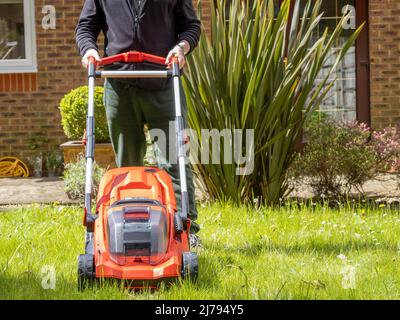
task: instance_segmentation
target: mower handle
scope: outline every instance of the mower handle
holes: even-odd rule
[[[94,132],[95,124],[94,113],[95,105],[94,101],[95,81],[97,77],[110,78],[119,78],[123,77],[132,78],[172,78],[174,87],[175,104],[177,141],[179,142],[178,147],[178,156],[181,186],[181,196],[182,210],[179,215],[189,231],[190,227],[190,219],[188,219],[189,205],[188,191],[186,177],[186,163],[185,140],[183,136],[184,126],[184,120],[182,112],[180,85],[180,76],[181,76],[178,57],[173,55],[168,66],[165,62],[166,58],[135,51],[130,52],[124,53],[104,58],[98,62],[92,55],[88,59],[88,77],[89,83],[88,108],[86,130],[86,137],[83,139],[86,144],[86,170],[85,193],[85,209],[84,222],[89,232],[93,232],[94,228],[94,222],[98,216],[92,214],[91,206],[92,204],[92,170],[94,162],[95,139]],[[148,62],[166,67],[171,70],[153,71],[96,71],[96,67],[102,67],[116,62],[137,63]]]
[[[89,58],[89,62],[97,63],[95,64],[99,67],[106,66],[117,62],[132,63],[141,63],[146,62],[162,66],[166,66],[165,58],[141,52],[135,51],[131,51],[125,53],[119,54],[101,59],[100,61],[96,61],[93,56]]]

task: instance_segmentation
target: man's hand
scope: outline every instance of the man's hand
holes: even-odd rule
[[[180,69],[181,69],[185,66],[186,62],[185,54],[190,51],[190,46],[188,42],[186,41],[182,41],[171,50],[168,55],[166,59],[166,63],[168,66],[171,62],[171,58],[174,56],[178,58],[179,64]]]
[[[93,49],[88,49],[82,59],[82,63],[83,67],[87,69],[89,62],[89,57],[94,57],[96,61],[100,61],[101,59],[97,50]]]

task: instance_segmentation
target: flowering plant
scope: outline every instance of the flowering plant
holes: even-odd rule
[[[348,195],[353,188],[363,193],[362,187],[366,181],[373,179],[380,173],[399,169],[400,141],[400,131],[396,128],[389,128],[371,133],[371,129],[365,124],[354,121],[338,123],[324,115],[319,115],[310,121],[305,131],[305,137],[308,143],[302,152],[295,155],[295,160],[288,173],[292,184],[305,183],[311,187],[317,197],[335,198]]]
[[[382,130],[373,132],[372,137],[372,142],[376,150],[379,159],[381,164],[379,169],[386,172],[400,172],[400,126],[394,127],[389,127]]]

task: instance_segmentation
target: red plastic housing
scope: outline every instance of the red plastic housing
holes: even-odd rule
[[[145,53],[134,51],[130,51],[132,52],[128,52],[104,58],[98,63],[98,66],[104,66],[112,64],[117,62],[132,63],[140,63],[147,62],[159,65],[165,66],[165,58]]]
[[[177,209],[174,191],[170,176],[164,171],[156,168],[142,167],[112,169],[107,172],[100,183],[97,202],[97,211],[99,216],[95,224],[95,258],[96,278],[113,278],[137,281],[139,288],[141,282],[148,282],[152,283],[161,280],[179,278],[182,268],[182,253],[190,251],[188,230],[178,235],[175,231],[174,217]],[[166,251],[162,250],[158,254],[148,257],[142,256],[116,256],[112,254],[108,239],[108,217],[117,210],[121,210],[121,206],[114,207],[117,201],[134,198],[155,200],[163,207],[138,203],[137,205],[127,204],[124,213],[124,219],[149,219],[148,212],[160,211],[166,219],[167,229],[166,235],[167,243]],[[135,210],[135,206],[142,207],[148,207],[148,211],[144,212]]]

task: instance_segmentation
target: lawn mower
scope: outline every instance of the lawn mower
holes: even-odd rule
[[[85,253],[78,257],[78,285],[82,289],[100,279],[114,279],[122,282],[129,288],[158,288],[160,283],[169,283],[180,278],[196,280],[198,273],[198,256],[190,251],[189,235],[191,222],[188,216],[189,204],[185,167],[186,159],[183,116],[181,107],[180,72],[178,60],[174,56],[170,69],[165,64],[165,58],[135,51],[104,58],[98,62],[93,58],[89,59],[88,73],[89,89],[86,131],[86,168],[84,222],[86,229],[86,238]],[[172,181],[167,172],[154,167],[135,167],[119,168],[108,171],[100,181],[95,212],[92,212],[92,173],[95,145],[94,94],[96,78],[172,78],[175,97],[177,146],[181,188],[181,208],[177,208]],[[148,63],[163,66],[160,70],[132,71],[110,71],[101,68],[117,62],[121,63]]]

